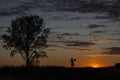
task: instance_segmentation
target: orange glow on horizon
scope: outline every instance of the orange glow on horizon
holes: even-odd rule
[[[90,66],[94,68],[99,68],[101,66],[98,64],[94,64]]]
[[[109,65],[102,61],[97,59],[93,59],[91,60],[87,60],[79,62],[78,62],[75,64],[79,67],[87,67],[98,68],[105,67],[109,66]]]

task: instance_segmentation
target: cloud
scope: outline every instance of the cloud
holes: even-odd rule
[[[111,55],[103,54],[105,55],[101,54],[90,54],[88,55],[83,55],[85,56],[94,58],[99,57],[120,57],[117,55]]]
[[[55,45],[51,44],[53,45],[50,44],[47,46],[52,47],[64,48],[64,46],[60,45]]]
[[[109,33],[107,34],[115,36],[117,35],[118,37],[120,34],[120,30],[118,29],[116,30],[109,30]]]
[[[73,47],[89,47],[96,44],[96,43],[93,42],[88,42],[87,41],[85,42],[85,41],[72,41],[72,40],[51,40],[51,41],[49,41],[50,44],[49,46],[51,46],[51,47],[59,47],[59,48],[65,48],[65,47],[70,48],[70,47],[73,48]],[[81,49],[78,49],[79,51],[82,51]],[[54,45],[51,45],[51,44],[54,44]],[[85,48],[84,50],[86,50]],[[62,46],[61,45],[62,45]],[[64,46],[64,47],[63,47]],[[88,49],[87,49],[88,50]]]
[[[52,51],[53,52],[58,50],[55,49],[48,49],[48,51]]]
[[[114,55],[120,55],[120,47],[112,47],[108,48],[106,48],[104,49],[108,51],[104,52],[103,53],[103,54]]]
[[[82,37],[87,36],[85,37],[90,36],[91,36],[91,34],[79,34],[79,36],[84,36]]]
[[[106,43],[111,43],[113,41],[106,39],[97,39],[99,40],[95,40],[92,42],[96,44],[100,44],[103,43],[101,44]]]
[[[116,33],[112,33],[109,35],[120,35],[120,32],[114,32]]]
[[[92,32],[94,33],[92,34],[98,34],[102,33],[105,34],[106,32],[107,31],[97,30]]]
[[[6,28],[6,26],[0,26],[0,29],[2,29]]]
[[[120,41],[120,39],[107,39],[109,40]]]
[[[9,26],[0,26],[0,30],[6,30],[8,27]]]
[[[119,22],[120,20],[120,18],[113,18],[112,21],[117,22]]]
[[[97,30],[95,31],[91,31],[93,32],[89,33],[89,36],[95,36],[93,37],[98,36],[103,36],[101,35],[106,34],[106,31],[104,30]]]
[[[0,26],[0,39],[1,41],[1,36],[3,33],[4,32],[5,32],[8,27],[6,26]]]
[[[50,29],[54,30],[66,28],[66,26],[60,26],[56,27],[53,27]]]
[[[74,51],[79,52],[90,52],[90,49],[77,49]]]
[[[69,52],[74,52],[83,53],[87,53],[91,51],[90,49],[82,49],[76,48],[66,47],[65,46],[64,51]]]
[[[72,40],[67,40],[70,39],[71,39],[77,36],[78,37],[81,35],[78,33],[60,33],[54,32],[56,33],[51,33],[49,39],[50,39],[49,42],[60,43],[67,43],[71,41]]]
[[[64,40],[65,38],[61,36],[57,36],[56,38],[60,40]]]
[[[60,35],[62,36],[79,36],[79,33],[64,33],[62,34]]]
[[[78,46],[83,47],[88,47],[96,44],[91,42],[86,42],[74,41],[68,41],[67,43],[66,41],[66,46],[69,46],[80,47]]]
[[[37,8],[35,7],[39,8],[37,7],[40,6],[38,0],[33,0],[29,1],[12,1],[14,2],[10,1],[11,5],[13,6],[9,6],[4,8],[5,7],[1,8],[0,12],[0,16],[6,16],[18,14],[25,14],[25,11],[29,10],[33,8]],[[3,3],[3,4],[6,3],[5,5],[10,5],[6,2],[7,0],[4,2]],[[13,3],[11,3],[11,2],[12,2]],[[17,4],[19,5],[16,5]]]
[[[14,13],[11,13],[7,11],[0,11],[0,16],[5,16],[13,14]]]
[[[96,19],[112,19],[113,17],[105,15],[103,16],[104,15],[100,16],[95,16]]]
[[[92,29],[95,28],[105,27],[107,26],[103,25],[91,24],[92,25],[88,25],[87,27]]]
[[[61,44],[67,47],[89,47],[96,44],[97,43],[95,43],[91,41],[82,41],[72,39],[75,37],[85,36],[89,36],[87,35],[82,35],[78,33],[54,33],[50,35],[52,36],[48,38],[50,39],[48,40],[50,44],[52,44],[61,45]]]
[[[90,55],[84,55],[84,56],[96,58],[94,57],[102,57],[104,55],[100,54],[88,54]]]
[[[55,43],[65,43],[65,41],[55,40],[50,41],[48,42]]]

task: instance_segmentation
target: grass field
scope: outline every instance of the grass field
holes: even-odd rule
[[[0,71],[0,80],[120,80],[120,70],[117,68],[112,67],[104,68],[73,68],[57,67],[32,67],[28,68],[22,67],[4,67],[6,68],[1,68]]]

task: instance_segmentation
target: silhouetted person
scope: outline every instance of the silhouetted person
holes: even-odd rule
[[[73,63],[77,60],[76,59],[75,60],[72,56],[70,60],[71,66],[72,67],[74,67],[75,64]]]

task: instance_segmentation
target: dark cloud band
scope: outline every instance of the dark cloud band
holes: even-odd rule
[[[112,47],[108,48],[106,48],[104,49],[108,51],[104,52],[104,54],[113,55],[120,55],[120,47]]]

